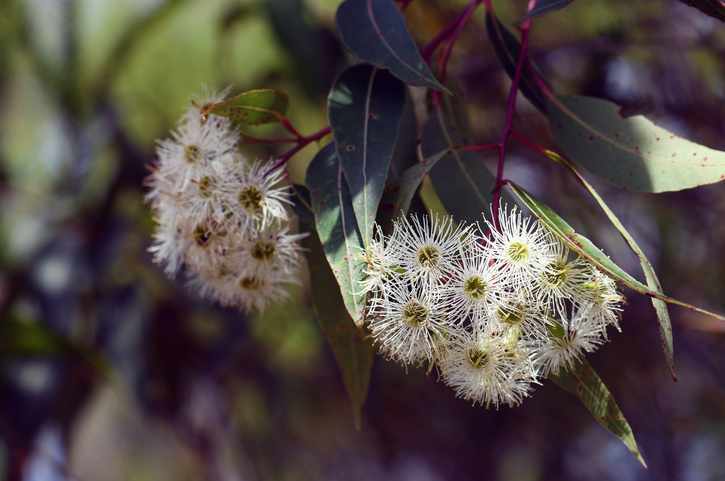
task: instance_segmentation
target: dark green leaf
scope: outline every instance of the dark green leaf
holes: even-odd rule
[[[640,115],[625,119],[620,116],[618,105],[601,99],[577,96],[558,96],[548,95],[549,122],[559,144],[568,157],[592,174],[613,185],[639,192],[655,192],[676,191],[725,180],[725,152],[717,151],[678,137]]]
[[[679,0],[689,6],[696,8],[709,16],[721,21],[725,21],[725,2],[722,0]]]
[[[391,161],[388,176],[388,184],[405,170],[418,162],[417,146],[418,132],[418,127],[414,103],[410,95],[408,88],[405,88],[405,103],[395,147]]]
[[[395,145],[405,101],[405,84],[385,70],[381,70],[369,64],[360,64],[348,68],[336,79],[328,99],[328,114],[338,157],[351,192],[353,206],[365,248],[370,246],[376,214],[383,191]]]
[[[558,375],[550,374],[548,378],[565,390],[577,396],[580,400],[599,422],[624,443],[642,464],[646,469],[647,466],[637,447],[631,428],[621,412],[613,397],[603,382],[585,359],[581,358],[567,371],[562,372]]]
[[[531,11],[519,20],[520,23],[528,19],[544,15],[551,12],[561,9],[574,1],[572,0],[539,0]]]
[[[516,70],[516,66],[520,55],[521,47],[519,40],[496,19],[493,19],[487,11],[485,21],[487,34],[494,48],[496,55],[507,74],[513,79]],[[546,113],[546,104],[544,95],[528,68],[524,68],[521,73],[519,89],[526,98],[539,110],[543,113]],[[533,62],[529,59],[529,63],[533,66]]]
[[[360,429],[362,408],[367,394],[374,357],[374,350],[371,339],[364,340],[362,331],[357,329],[345,305],[335,278],[331,270],[316,232],[312,232],[303,242],[306,252],[310,277],[315,281],[311,283],[313,306],[319,323],[333,351],[344,385],[352,404],[356,427]],[[314,219],[299,217],[309,228],[314,229],[314,225],[307,224],[306,220],[314,223]],[[300,190],[307,193],[304,187],[299,186]]]
[[[306,182],[310,190],[312,205],[317,231],[327,259],[340,289],[346,307],[350,315],[357,325],[361,325],[363,320],[363,301],[357,293],[360,289],[359,282],[364,279],[362,254],[364,253],[362,240],[355,216],[349,188],[335,151],[334,142],[319,151],[308,168]]]
[[[514,183],[509,181],[509,184],[513,191],[524,203],[542,222],[550,231],[565,242],[568,247],[587,260],[593,265],[617,281],[638,292],[664,301],[682,306],[713,317],[720,320],[725,321],[724,317],[664,295],[662,293],[648,287],[633,278],[613,262],[587,238],[577,233],[560,217],[542,202]]]
[[[272,89],[261,89],[249,91],[211,106],[207,108],[203,115],[206,116],[213,114],[230,118],[235,121],[250,125],[259,125],[277,121],[285,115],[288,105],[288,99],[287,95],[279,91]]]
[[[612,223],[622,235],[638,258],[646,278],[648,287],[663,295],[661,286],[652,265],[634,239],[596,191],[579,173],[570,162],[551,151],[547,151],[547,155],[565,167],[589,192],[602,208]],[[656,311],[663,348],[672,376],[676,380],[674,372],[673,341],[670,319],[666,303],[659,299],[652,297],[651,299]]]
[[[335,19],[340,38],[345,46],[357,57],[381,68],[389,69],[392,74],[408,84],[436,89],[444,92],[448,92],[434,77],[420,54],[416,45],[408,30],[402,13],[394,4],[392,0],[345,0],[338,8]]]
[[[436,153],[409,168],[398,177],[389,185],[385,188],[380,205],[380,210],[378,214],[378,221],[386,232],[395,218],[401,215],[405,215],[409,209],[411,201],[421,183],[430,170],[448,151],[447,149]]]
[[[446,210],[457,221],[463,220],[474,223],[482,220],[482,214],[490,213],[491,193],[495,186],[495,178],[483,164],[478,154],[473,151],[452,150],[445,155],[430,169],[430,179],[439,198]],[[421,136],[421,153],[426,158],[456,146],[463,145],[463,139],[458,129],[454,127],[446,115],[439,110],[433,112],[423,129]]]

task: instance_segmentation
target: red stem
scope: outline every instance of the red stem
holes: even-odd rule
[[[293,143],[298,142],[298,139],[288,138],[263,138],[251,136],[246,134],[242,134],[242,141],[238,144],[242,145],[248,143]]]
[[[521,135],[517,130],[512,128],[510,133],[519,140],[523,144],[531,149],[543,154],[546,154],[546,149],[545,149],[530,141]]]
[[[463,28],[477,6],[481,4],[483,0],[473,0],[466,8],[459,17],[458,23],[455,28],[448,43],[448,47],[443,55],[441,60],[439,60],[440,74],[441,82],[445,83],[447,64],[454,46]]]
[[[471,4],[457,15],[433,40],[427,45],[420,50],[420,54],[428,64],[432,55],[436,48],[444,41],[451,36],[452,33],[458,28],[461,23],[466,21],[475,7],[484,0],[472,0]]]
[[[527,19],[520,29],[522,34],[521,41],[521,49],[509,94],[507,106],[506,121],[499,144],[499,160],[496,181],[493,196],[492,220],[495,228],[499,230],[498,207],[501,196],[501,190],[504,184],[503,179],[503,174],[505,159],[505,153],[506,141],[513,128],[513,121],[515,110],[516,98],[521,77],[521,73],[526,60],[526,55],[531,19]],[[490,15],[494,15],[490,0],[484,0]],[[527,11],[531,11],[537,0],[529,0]]]
[[[499,148],[499,143],[485,145],[481,146],[477,145],[471,146],[456,146],[451,150],[468,150],[479,151],[488,150],[492,149]]]
[[[297,141],[297,145],[277,159],[268,170],[268,173],[275,170],[281,166],[286,164],[289,159],[296,153],[311,143],[320,140],[331,132],[331,127],[327,126],[318,132],[307,137],[299,136]]]

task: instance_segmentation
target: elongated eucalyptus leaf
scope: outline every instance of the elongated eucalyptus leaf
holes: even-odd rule
[[[550,125],[559,144],[568,157],[592,174],[613,185],[638,192],[656,192],[676,191],[725,180],[725,152],[714,150],[676,136],[640,115],[624,119],[619,114],[620,107],[606,100],[579,96],[561,96],[550,94],[547,99]]]
[[[571,163],[554,152],[546,151],[548,156],[563,166],[583,185],[602,208],[612,223],[624,238],[638,259],[645,275],[648,287],[663,295],[663,292],[659,280],[650,262],[634,239],[596,191],[579,173]],[[659,299],[652,297],[651,299],[656,311],[663,350],[672,375],[675,381],[672,331],[670,319],[666,303]]]
[[[315,230],[315,220],[307,209],[296,204],[295,209],[303,226],[312,230],[311,235],[302,240],[310,273],[310,278],[314,280],[311,284],[313,306],[320,326],[333,351],[347,393],[351,401],[356,427],[360,429],[362,408],[367,394],[374,357],[374,350],[371,339],[364,339],[363,333],[357,328],[346,307],[336,280],[331,270]],[[303,186],[294,186],[303,197],[310,197],[310,192]]]
[[[532,10],[518,21],[522,22],[528,19],[533,18],[544,15],[551,12],[561,9],[565,7],[575,0],[539,0],[536,4]]]
[[[495,186],[495,179],[482,162],[477,153],[473,151],[449,150],[430,170],[430,179],[439,198],[446,210],[457,221],[463,220],[472,223],[482,221],[482,214],[490,213],[491,194]],[[463,144],[463,139],[459,131],[451,122],[445,114],[438,110],[433,112],[423,129],[421,136],[421,151],[424,158],[432,157],[438,152],[444,151]]]
[[[235,121],[250,125],[259,125],[274,122],[278,122],[280,118],[284,117],[288,107],[288,96],[282,92],[272,89],[261,89],[246,92],[234,97],[213,105],[205,110],[204,115],[213,114],[230,118]]]
[[[405,84],[388,72],[369,64],[361,64],[347,68],[335,81],[328,99],[328,115],[335,142],[336,151],[352,196],[352,202],[359,229],[366,249],[371,244],[375,219],[389,169],[405,104]]]
[[[411,201],[421,183],[430,170],[448,151],[447,149],[436,153],[409,168],[405,171],[389,185],[385,189],[380,204],[381,208],[378,214],[378,221],[386,232],[389,228],[393,220],[397,217],[406,214],[410,206]]]
[[[408,84],[436,89],[444,92],[448,92],[435,78],[420,54],[418,48],[409,32],[402,13],[394,4],[392,0],[345,0],[338,8],[335,19],[338,32],[343,44],[357,57],[381,68],[389,69],[392,74]]]
[[[637,447],[632,430],[610,392],[591,366],[585,359],[581,358],[568,371],[564,371],[557,375],[550,374],[548,378],[565,390],[577,396],[580,400],[598,421],[625,444],[646,469],[647,466]]]
[[[521,52],[521,45],[518,39],[497,20],[487,13],[485,18],[486,30],[488,36],[494,48],[497,58],[510,78],[514,77],[518,60]],[[523,68],[521,75],[519,89],[526,98],[542,113],[546,114],[546,104],[545,97],[528,68]],[[533,66],[533,62],[529,59],[529,63]]]
[[[710,316],[725,322],[725,317],[705,310],[662,294],[636,280],[613,262],[587,238],[577,233],[560,217],[542,202],[514,183],[509,181],[509,185],[514,193],[522,200],[552,233],[563,240],[568,247],[587,260],[593,265],[614,279],[637,292],[671,303],[679,305]]]
[[[332,142],[319,151],[307,169],[306,183],[310,190],[311,200],[317,231],[328,262],[335,277],[347,310],[357,326],[361,325],[363,320],[363,301],[357,294],[360,290],[358,282],[364,279],[362,255],[363,247],[361,235],[356,220],[349,188]]]

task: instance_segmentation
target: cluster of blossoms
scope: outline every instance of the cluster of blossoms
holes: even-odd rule
[[[286,297],[285,283],[298,283],[298,272],[301,261],[299,242],[302,235],[289,234],[287,209],[290,195],[289,187],[275,187],[281,180],[282,170],[270,170],[270,164],[257,160],[249,163],[237,149],[241,137],[229,118],[212,115],[205,121],[200,115],[209,106],[224,99],[226,91],[219,95],[207,91],[201,99],[193,100],[172,133],[173,138],[159,141],[157,149],[157,161],[147,182],[149,189],[147,200],[151,205],[158,225],[154,236],[155,242],[150,249],[156,262],[165,266],[165,271],[173,278],[185,265],[190,287],[198,289],[201,295],[226,306],[236,306],[245,311],[255,308],[262,311],[268,303]]]
[[[379,229],[373,247],[366,255],[366,280],[363,284],[363,294],[367,296],[367,323],[374,339],[383,354],[406,365],[437,364],[442,379],[456,390],[457,396],[487,405],[518,405],[537,379],[570,367],[583,351],[592,352],[606,339],[606,326],[612,324],[617,328],[623,298],[616,290],[615,282],[582,258],[571,254],[567,247],[538,221],[523,217],[520,211],[501,208],[499,212],[500,228],[496,229],[486,221],[490,234],[486,238],[477,226],[458,227],[450,219],[404,218],[396,222],[391,236],[384,236]]]

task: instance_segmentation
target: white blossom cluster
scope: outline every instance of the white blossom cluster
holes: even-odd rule
[[[615,282],[582,258],[575,255],[539,221],[525,217],[516,209],[499,208],[500,229],[496,229],[486,221],[490,233],[487,238],[477,226],[456,227],[450,218],[404,218],[396,222],[391,236],[384,236],[378,227],[373,247],[366,255],[366,278],[362,293],[367,296],[366,318],[373,338],[384,355],[405,365],[437,364],[442,380],[456,390],[457,396],[487,405],[517,405],[528,395],[537,379],[570,367],[582,353],[594,351],[606,338],[606,326],[612,324],[617,328],[623,298],[616,290]]]
[[[304,236],[289,234],[288,215],[284,204],[289,204],[289,187],[276,187],[282,176],[282,170],[270,170],[270,164],[260,161],[248,162],[237,148],[240,138],[230,119],[213,114],[203,121],[201,114],[209,106],[223,100],[227,92],[217,94],[207,91],[201,99],[193,100],[172,133],[172,138],[158,141],[157,159],[147,183],[149,190],[147,197],[158,224],[154,236],[155,241],[150,249],[156,262],[164,266],[168,275],[173,278],[185,265],[190,287],[198,289],[201,295],[226,306],[236,306],[247,312],[254,308],[262,311],[271,302],[280,300],[286,296],[285,283],[298,283],[298,272],[301,261],[299,239]]]

